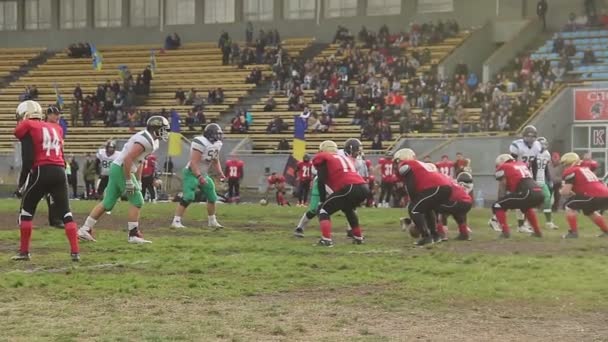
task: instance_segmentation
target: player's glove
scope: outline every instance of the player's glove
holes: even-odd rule
[[[201,175],[198,176],[199,185],[201,185],[201,186],[206,184],[207,183],[206,178],[205,176]]]
[[[125,185],[125,192],[127,195],[131,195],[134,194],[135,190],[135,185],[132,180],[126,180]]]

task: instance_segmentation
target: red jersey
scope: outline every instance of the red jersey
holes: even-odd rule
[[[37,120],[22,120],[17,126],[14,131],[14,135],[17,139],[21,140],[29,134],[32,140],[34,155],[33,167],[45,165],[55,165],[65,167],[65,163],[63,153],[64,140],[63,139],[63,130],[58,124]]]
[[[394,168],[394,164],[392,159],[388,159],[383,158],[379,159],[378,164],[380,165],[381,177],[382,182],[389,183],[395,183],[397,180],[397,176]]]
[[[469,195],[468,190],[459,184],[457,182],[453,181],[451,186],[452,190],[452,195],[451,193],[450,201],[472,203],[473,201],[472,197]]]
[[[573,184],[572,191],[578,195],[581,195],[591,197],[601,197],[603,198],[608,197],[608,187],[598,179],[598,177],[588,168],[581,165],[575,165],[564,170],[563,175],[563,179],[566,184]]]
[[[226,175],[228,179],[241,179],[243,176],[244,162],[240,160],[236,159],[232,159],[227,161],[226,162],[225,167],[226,171]]]
[[[594,160],[590,160],[590,159],[588,160],[582,160],[580,164],[581,167],[586,167],[592,171],[595,171],[598,167],[598,162]]]
[[[528,167],[527,163],[521,162],[507,162],[496,168],[496,179],[499,180],[505,178],[507,182],[507,191],[512,192],[516,192],[519,185],[524,179],[528,179],[533,180],[532,174]]]
[[[145,177],[153,176],[155,174],[156,166],[156,158],[154,155],[150,155],[144,159],[142,172],[142,176]]]
[[[467,161],[464,159],[459,159],[454,162],[453,166],[455,170],[455,174],[457,174],[463,171],[465,166],[466,166]]]
[[[312,162],[310,161],[307,162],[303,161],[299,161],[297,165],[297,179],[301,181],[308,181],[312,179]]]
[[[335,192],[349,185],[358,184],[366,184],[366,181],[359,175],[351,158],[342,155],[325,152],[321,152],[316,154],[313,160],[313,165],[318,169],[320,169],[322,165],[325,165],[327,172],[327,178],[325,181],[326,185]]]
[[[454,162],[448,160],[446,161],[441,161],[435,164],[437,168],[440,173],[450,177],[454,179]]]
[[[407,189],[410,196],[414,195],[428,189],[440,186],[452,186],[452,181],[450,178],[443,175],[438,172],[434,165],[416,160],[407,160],[401,162],[399,165],[399,172],[404,175],[411,173],[415,178],[414,189]]]
[[[272,174],[267,180],[269,185],[277,185],[284,184],[286,180],[285,180],[284,176],[280,175],[276,175],[272,176]]]

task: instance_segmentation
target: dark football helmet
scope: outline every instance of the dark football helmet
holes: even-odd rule
[[[524,128],[522,133],[522,137],[524,141],[528,146],[532,146],[532,144],[536,141],[538,136],[537,130],[533,125],[529,125]]]
[[[362,144],[360,140],[355,138],[351,138],[347,140],[346,140],[344,144],[344,150],[345,154],[354,158],[355,158],[362,153]]]
[[[147,122],[146,127],[147,131],[151,133],[155,139],[160,139],[164,141],[168,141],[168,135],[170,128],[169,122],[166,118],[162,116],[157,115],[149,118]]]
[[[217,141],[222,141],[223,139],[223,132],[221,128],[218,124],[214,123],[213,123],[206,125],[203,135],[209,142],[214,143]]]

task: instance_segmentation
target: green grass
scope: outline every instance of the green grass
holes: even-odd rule
[[[516,233],[510,241],[499,241],[487,227],[488,210],[475,210],[470,218],[474,242],[451,241],[431,248],[413,248],[411,239],[399,229],[398,220],[404,211],[393,209],[359,210],[367,241],[365,245],[355,247],[344,236],[345,219],[338,214],[333,220],[337,246],[330,249],[312,246],[318,235],[318,223],[311,222],[305,239],[294,239],[290,232],[304,209],[249,205],[219,207],[218,219],[229,228],[216,232],[203,227],[207,217],[203,206],[192,205],[184,221],[190,229],[177,231],[168,228],[174,208],[172,203],[145,206],[142,215],[142,229],[153,244],[137,246],[127,244],[124,230],[126,207],[123,203],[97,224],[98,243],[82,243],[82,263],[74,264],[69,261],[64,231],[51,228],[34,229],[32,249],[33,260],[28,263],[16,263],[9,260],[18,245],[18,230],[13,222],[18,202],[0,200],[0,212],[4,217],[0,233],[0,317],[4,316],[6,325],[0,332],[0,340],[118,340],[264,340],[317,339],[315,323],[307,318],[328,314],[331,319],[329,339],[385,340],[395,335],[375,326],[364,325],[347,333],[343,329],[355,318],[363,322],[369,321],[369,312],[385,315],[404,312],[413,306],[434,312],[447,312],[454,308],[518,306],[541,308],[548,313],[566,308],[568,312],[606,312],[608,306],[607,265],[608,240],[595,239],[596,230],[581,217],[582,235],[578,241],[565,241],[558,238],[563,231],[549,231],[541,241]],[[94,202],[72,202],[80,223]],[[333,317],[323,305],[327,300],[344,312]],[[38,223],[46,216],[41,204]],[[88,321],[94,328],[80,326],[82,320]],[[560,214],[556,222],[562,227],[566,226]],[[296,319],[302,314],[307,316],[303,322]],[[38,330],[22,324],[26,320]]]

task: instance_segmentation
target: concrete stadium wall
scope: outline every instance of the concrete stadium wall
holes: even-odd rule
[[[443,61],[438,66],[438,73],[440,78],[451,78],[455,68],[459,63],[464,62],[469,66],[469,71],[474,73],[479,76],[481,75],[483,62],[490,56],[495,49],[494,38],[494,31],[492,22],[489,21],[479,29],[475,30],[464,42]]]
[[[538,35],[542,32],[542,25],[540,21],[536,20],[529,20],[522,27],[512,21],[496,23],[494,26],[494,36],[496,42],[506,42],[499,48],[492,53],[487,60],[483,61],[483,82],[489,82],[494,74],[500,70],[510,62],[514,57],[528,46],[535,40],[538,39]],[[504,25],[510,25],[510,23],[518,26],[519,30],[516,31],[515,37],[510,37],[501,34],[507,30],[503,30]]]
[[[243,0],[236,0],[235,5],[237,22],[222,24],[204,24],[204,0],[196,0],[195,25],[186,25],[166,26],[162,32],[159,27],[129,27],[129,0],[124,0],[122,9],[123,17],[123,28],[94,28],[93,23],[93,0],[88,0],[89,8],[86,28],[75,30],[59,30],[59,0],[52,0],[52,29],[42,31],[0,31],[0,47],[47,47],[53,49],[63,49],[73,42],[88,41],[99,45],[110,44],[162,44],[167,33],[177,32],[182,36],[182,42],[216,41],[222,29],[226,31],[235,39],[244,39],[245,23],[241,19],[243,13],[238,13],[238,9],[243,7]],[[417,13],[417,0],[402,0],[401,14],[389,16],[365,16],[366,0],[359,0],[358,16],[343,18],[323,18],[323,8],[321,8],[321,17],[318,25],[316,20],[283,20],[283,0],[275,0],[274,20],[270,22],[254,22],[254,30],[277,28],[283,37],[316,37],[319,41],[327,42],[332,39],[337,25],[343,25],[356,34],[364,24],[371,30],[376,30],[385,23],[392,31],[407,30],[410,22],[420,22],[443,19],[457,19],[462,27],[483,26],[488,20],[501,19],[521,19],[528,0],[499,0],[498,12],[495,0],[454,0],[454,11],[443,13]],[[19,27],[24,27],[21,14],[18,23]],[[24,9],[24,1],[20,0],[20,8]],[[320,1],[322,7],[325,2]]]

